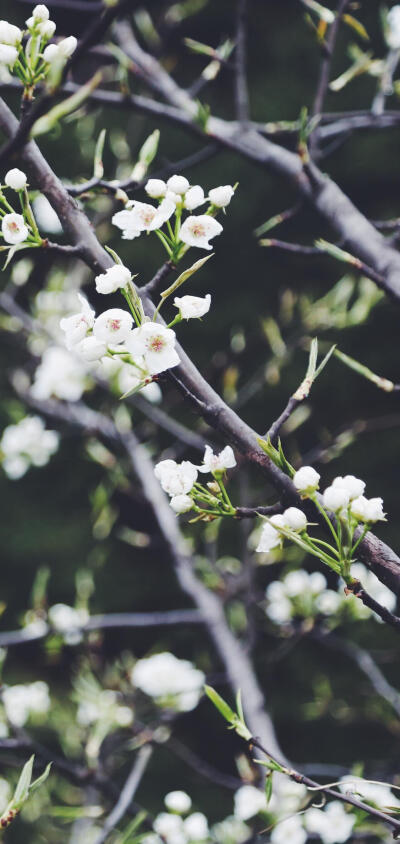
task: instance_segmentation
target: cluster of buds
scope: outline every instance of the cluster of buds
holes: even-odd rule
[[[0,207],[1,235],[6,245],[0,246],[0,250],[8,250],[13,247],[23,248],[21,244],[25,244],[27,248],[42,246],[43,242],[31,206],[27,186],[27,175],[18,168],[13,168],[5,174],[4,185],[0,186]],[[18,195],[21,213],[15,211],[4,192],[7,188],[15,191]]]
[[[196,247],[208,250],[212,248],[209,241],[222,232],[223,227],[214,217],[230,203],[235,189],[229,185],[221,186],[210,190],[207,197],[200,185],[191,186],[186,178],[180,175],[172,175],[166,183],[160,179],[149,179],[144,189],[149,197],[159,202],[158,206],[137,201],[128,201],[124,210],[117,212],[111,220],[123,233],[123,238],[131,240],[139,236],[143,232],[155,231],[172,261],[177,262],[185,253],[189,247]],[[206,203],[209,203],[205,213],[194,215],[190,213]],[[188,211],[189,215],[182,221],[183,211]],[[173,216],[174,222],[170,224]],[[161,229],[166,225],[166,230]]]
[[[170,505],[178,515],[193,510],[196,514],[194,521],[201,520],[209,521],[222,516],[234,516],[236,512],[227,493],[223,479],[227,469],[237,466],[232,447],[226,446],[219,454],[215,454],[207,444],[202,465],[197,466],[189,461],[183,461],[179,464],[171,459],[161,461],[155,467],[155,474],[163,489],[170,497]],[[197,482],[198,473],[209,473],[215,479],[206,486]]]
[[[6,67],[20,79],[24,87],[26,97],[31,98],[34,86],[46,77],[52,67],[56,64],[60,69],[76,49],[77,40],[74,36],[70,36],[56,43],[48,44],[55,34],[56,24],[50,19],[49,10],[45,5],[39,4],[34,7],[31,15],[26,21],[26,30],[22,30],[18,27],[4,20],[0,20],[0,64]]]

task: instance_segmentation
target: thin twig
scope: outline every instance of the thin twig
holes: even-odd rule
[[[131,803],[140,784],[153,751],[152,745],[145,745],[138,751],[130,773],[123,787],[118,800],[105,822],[102,831],[95,840],[95,844],[103,844],[106,840],[110,832],[115,828],[126,813]]]

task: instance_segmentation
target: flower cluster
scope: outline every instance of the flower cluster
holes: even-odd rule
[[[22,727],[28,720],[32,716],[43,716],[48,712],[50,705],[49,689],[46,683],[42,681],[37,681],[30,684],[20,684],[6,687],[2,694],[2,699],[6,715],[9,721],[16,727]]]
[[[58,603],[50,607],[48,611],[48,618],[50,623],[54,630],[62,635],[66,644],[74,645],[79,643],[82,639],[81,627],[88,621],[89,615],[86,609],[82,608],[78,609],[62,603]]]
[[[190,661],[179,659],[169,652],[164,652],[145,658],[140,659],[135,663],[131,676],[132,684],[149,696],[159,705],[180,712],[193,710],[200,700],[205,679],[203,672],[195,668]]]
[[[197,466],[189,461],[183,461],[179,464],[171,459],[161,461],[155,467],[155,474],[163,489],[171,498],[170,505],[178,515],[193,510],[202,518],[208,519],[226,515],[234,515],[235,511],[230,501],[223,481],[223,477],[227,469],[237,466],[232,447],[226,446],[219,454],[215,454],[207,444],[202,465]],[[212,474],[215,481],[204,486],[197,482],[198,472]]]
[[[193,246],[207,250],[211,249],[210,240],[222,232],[222,225],[215,219],[215,215],[229,204],[234,193],[234,188],[229,185],[221,186],[210,190],[207,197],[200,185],[191,186],[186,178],[180,175],[172,175],[166,183],[160,179],[149,179],[145,187],[145,191],[151,199],[158,200],[158,206],[137,201],[129,201],[124,210],[117,212],[111,220],[123,233],[123,238],[130,240],[139,236],[143,232],[155,231],[171,259],[178,261],[189,247]],[[205,213],[195,216],[191,212],[208,202],[208,207]],[[182,222],[182,214],[186,211],[190,212]],[[167,230],[160,231],[166,223]],[[175,217],[173,225],[169,222]]]
[[[189,844],[194,841],[198,844],[209,840],[209,831],[207,817],[202,812],[193,812],[189,814],[192,804],[190,796],[185,791],[175,791],[167,794],[164,799],[167,812],[163,811],[157,815],[153,823],[153,828],[156,834],[153,838],[145,836],[144,843],[148,840],[148,844],[160,844],[164,842],[168,844]]]
[[[56,32],[56,24],[51,20],[48,8],[43,4],[39,4],[34,7],[31,15],[26,21],[26,30],[22,30],[18,27],[4,20],[0,20],[0,64],[8,68],[18,76],[24,86],[26,95],[31,99],[34,86],[46,77],[50,69],[56,62],[60,68],[76,49],[77,40],[73,35],[61,40],[56,44],[48,44]]]
[[[25,248],[42,246],[44,242],[40,234],[31,206],[27,189],[27,177],[25,173],[16,167],[6,172],[4,185],[0,187],[0,212],[1,230],[0,234],[6,245],[0,246],[0,250],[11,250],[10,256],[17,247],[19,251],[26,244]],[[17,192],[20,206],[21,213],[15,211],[5,193],[7,189]]]
[[[0,450],[3,469],[10,478],[17,479],[23,476],[31,465],[38,466],[45,465],[58,448],[59,436],[57,432],[45,429],[45,424],[39,416],[27,416],[18,423],[5,427],[0,442]]]
[[[381,622],[380,618],[353,596],[347,596],[329,588],[326,579],[322,573],[318,572],[308,573],[303,568],[288,572],[282,580],[272,581],[266,588],[266,596],[267,602],[265,610],[266,614],[271,621],[279,625],[288,625],[295,619],[323,617],[330,620],[330,624],[335,624],[347,618],[354,620],[361,620],[373,617],[376,621]],[[383,606],[391,611],[395,611],[396,601],[396,596],[370,571],[361,563],[355,563],[352,567],[352,576],[361,581],[369,594]]]

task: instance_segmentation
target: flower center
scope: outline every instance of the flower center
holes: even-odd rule
[[[198,223],[197,223],[193,226],[192,231],[193,235],[197,237],[201,237],[205,235],[205,230],[203,225]]]
[[[109,319],[108,324],[109,330],[113,331],[117,331],[120,329],[121,325],[121,320],[119,319]]]
[[[156,352],[161,352],[165,345],[165,341],[161,335],[156,335],[150,339],[148,343],[148,347],[149,351]]]
[[[11,231],[17,232],[19,231],[19,227],[17,223],[14,221],[13,221],[9,223],[8,226]]]

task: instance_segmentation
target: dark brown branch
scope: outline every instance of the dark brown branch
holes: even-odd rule
[[[268,516],[283,512],[283,506],[279,501],[275,504],[267,506],[251,507],[237,507],[236,509],[235,518],[240,519],[255,518],[263,515]]]
[[[360,599],[363,604],[373,611],[385,622],[399,631],[400,631],[400,618],[378,602],[365,590],[359,581],[355,581],[355,582],[347,586],[345,591],[354,594],[354,596]]]
[[[349,0],[339,0],[337,6],[335,19],[329,29],[328,36],[325,43],[326,47],[322,61],[316,94],[311,112],[311,117],[317,116],[321,115],[329,83],[330,73],[333,54],[338,34],[342,16]]]
[[[293,396],[291,396],[284,410],[280,415],[270,427],[265,437],[270,439],[273,444],[278,437],[281,428],[284,423],[288,420],[291,415],[301,402],[302,400],[298,399]]]

